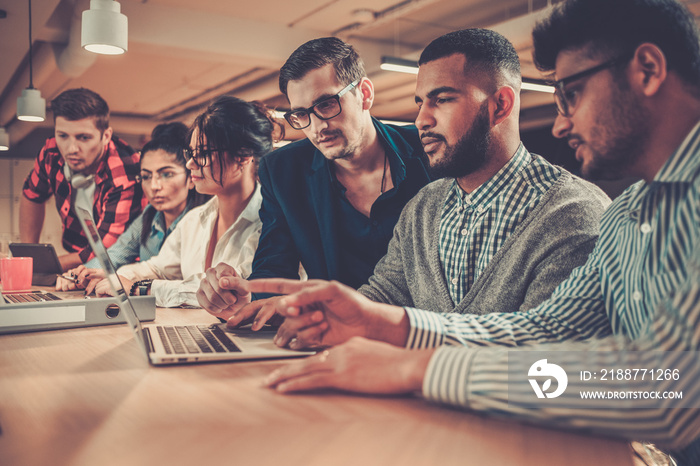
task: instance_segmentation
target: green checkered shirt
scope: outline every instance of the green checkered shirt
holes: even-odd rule
[[[497,252],[521,222],[537,204],[542,196],[560,176],[561,170],[542,159],[534,159],[521,143],[514,155],[506,165],[488,181],[469,194],[465,193],[455,181],[447,197],[442,211],[439,232],[439,251],[441,264],[450,294],[455,305],[461,301]]]

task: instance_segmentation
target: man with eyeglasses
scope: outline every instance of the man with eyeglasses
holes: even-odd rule
[[[587,175],[611,178],[633,175],[642,179],[617,198],[602,217],[600,239],[585,265],[575,270],[544,303],[528,311],[477,316],[446,315],[373,303],[341,285],[317,281],[305,283],[280,280],[251,282],[252,292],[296,293],[277,302],[277,312],[296,322],[308,339],[337,347],[272,373],[266,384],[283,392],[329,387],[368,393],[409,393],[419,391],[431,401],[542,424],[551,428],[566,427],[654,443],[669,451],[679,465],[700,465],[700,226],[700,35],[692,15],[677,0],[564,0],[534,30],[535,61],[540,69],[554,72],[558,115],[553,130],[556,137],[567,138]]]
[[[34,243],[39,242],[44,220],[46,201],[53,195],[63,227],[63,247],[69,252],[59,257],[64,272],[74,268],[94,256],[72,207],[74,202],[85,202],[84,208],[93,214],[96,225],[106,247],[115,243],[131,221],[137,217],[147,202],[136,179],[139,173],[139,155],[124,141],[115,136],[109,124],[109,107],[102,97],[87,88],[66,90],[50,102],[55,124],[55,136],[47,141],[37,157],[35,166],[26,179],[20,204],[20,237],[23,242]],[[86,177],[90,194],[84,199],[75,195],[76,191],[71,184],[71,179],[77,176]]]
[[[301,264],[308,277],[337,280],[356,289],[366,282],[377,262],[385,253],[395,225],[404,206],[429,180],[421,144],[415,128],[383,124],[369,114],[375,97],[373,83],[366,75],[362,61],[353,47],[337,38],[327,37],[306,42],[294,51],[280,70],[280,91],[288,98],[291,110],[284,115],[291,127],[302,131],[307,138],[280,148],[262,159],[258,170],[263,199],[260,215],[263,227],[250,278],[273,277],[299,278]],[[238,296],[219,286],[219,279],[232,273],[232,268],[222,264],[209,270],[198,295],[200,303],[209,310],[225,311],[216,315],[227,317],[251,299],[250,295]],[[256,300],[239,320],[255,314],[268,300]]]

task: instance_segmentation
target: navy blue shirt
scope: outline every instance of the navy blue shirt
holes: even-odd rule
[[[335,279],[356,289],[365,284],[372,273],[377,262],[386,254],[398,217],[406,202],[416,194],[415,188],[424,186],[422,177],[415,177],[416,173],[410,173],[411,179],[407,180],[406,167],[402,159],[394,155],[387,155],[394,188],[382,193],[372,205],[369,218],[355,209],[346,197],[346,189],[336,178],[331,164],[327,164],[332,179],[337,200],[336,204],[341,213],[338,217],[339,227],[337,231],[339,235],[338,268],[338,275]]]
[[[367,282],[377,262],[385,255],[394,227],[405,204],[424,186],[430,181],[427,170],[427,162],[415,127],[386,125],[372,119],[390,165],[394,187],[381,195],[374,203],[368,218],[356,210],[345,197],[344,188],[334,176],[331,163],[307,139],[290,144],[263,157],[259,166],[259,175],[263,199],[260,215],[263,225],[250,279],[270,277],[298,278],[300,261],[310,278],[336,280],[356,288]]]

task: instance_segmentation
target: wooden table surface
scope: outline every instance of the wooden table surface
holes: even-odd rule
[[[292,466],[299,465],[592,465],[632,465],[628,446],[625,442],[536,427],[429,404],[418,397],[372,397],[330,392],[283,396],[260,386],[264,376],[289,360],[202,364],[190,366],[150,367],[125,324],[0,336],[0,465],[136,465],[211,464]],[[176,324],[211,322],[212,318],[200,310],[157,309],[157,323]]]

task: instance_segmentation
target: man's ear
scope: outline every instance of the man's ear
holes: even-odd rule
[[[492,107],[491,118],[491,125],[495,126],[499,124],[509,117],[515,107],[515,101],[516,95],[514,89],[509,86],[503,86],[494,94],[490,97],[493,103],[489,105]]]
[[[374,96],[374,89],[372,81],[368,77],[363,77],[357,87],[362,98],[362,104],[363,110],[370,110],[373,104]]]
[[[648,97],[655,95],[667,77],[667,63],[664,52],[657,46],[651,43],[643,43],[637,47],[630,65],[630,74],[631,86],[641,92]]]
[[[113,132],[113,128],[109,127],[103,132],[102,143],[104,145],[108,144],[111,139]]]

